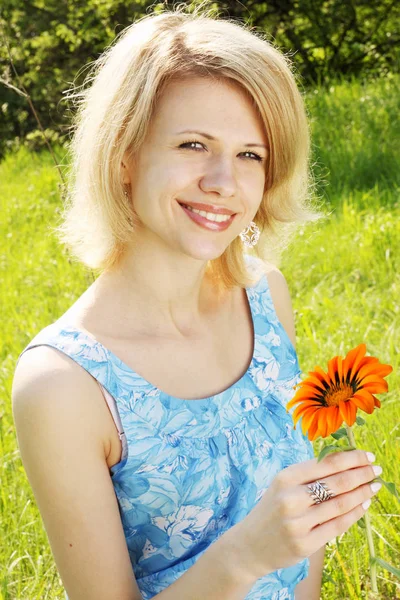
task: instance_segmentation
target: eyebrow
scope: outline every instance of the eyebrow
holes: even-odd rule
[[[198,134],[212,141],[216,141],[217,138],[216,138],[211,135],[203,132],[192,130],[183,130],[185,131],[176,132],[176,136],[177,135],[188,133],[193,134]],[[255,143],[247,143],[249,144],[244,144],[244,147],[261,147],[267,150],[268,149],[266,145],[265,144]]]

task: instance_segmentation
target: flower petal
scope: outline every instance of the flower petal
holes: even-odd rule
[[[295,422],[301,417],[303,413],[309,409],[311,407],[315,409],[321,406],[319,403],[311,402],[306,402],[308,401],[304,402],[298,406],[296,408],[293,412],[292,417]]]
[[[314,367],[314,371],[310,371],[309,374],[310,375],[315,377],[321,381],[321,383],[325,382],[329,384],[329,378],[328,374],[323,371],[319,366]]]
[[[374,396],[366,389],[362,388],[358,390],[357,390],[355,394],[356,395],[359,397],[364,398],[367,402],[368,404],[372,406],[372,404],[374,401]]]
[[[393,367],[390,365],[385,364],[382,364],[378,365],[375,372],[379,375],[383,377],[388,375],[393,371]]]
[[[293,406],[298,403],[308,401],[312,401],[322,403],[322,398],[320,394],[312,393],[308,391],[304,391],[303,389],[299,389],[295,394],[291,400],[287,403],[286,408],[288,411]]]
[[[380,364],[378,358],[371,356],[364,356],[360,364],[360,367],[366,365],[364,364],[376,363]]]
[[[304,399],[308,399],[319,398],[322,394],[313,387],[304,385],[301,388],[296,391],[296,398],[303,400]]]
[[[311,374],[309,374],[304,381],[306,381],[311,385],[312,385],[317,389],[323,392],[325,388],[322,383],[320,379]]]
[[[358,352],[353,364],[351,373],[353,378],[355,377],[365,356],[366,352],[366,345],[362,343],[356,348],[358,348]]]
[[[357,374],[357,379],[360,380],[365,377],[372,375],[374,375],[380,378],[384,377],[391,373],[393,369],[390,365],[384,365],[372,363],[373,364],[366,364],[361,366]]]
[[[349,382],[353,378],[355,373],[359,367],[359,365],[364,356],[366,352],[366,345],[363,343],[353,349],[349,351],[345,358],[343,362],[343,369],[345,379],[348,375]]]
[[[296,394],[286,405],[286,409],[287,413],[295,404],[302,402],[302,399],[297,398]]]
[[[337,364],[338,374],[339,382],[342,383],[343,383],[343,360],[341,356],[338,356],[337,359],[338,359]]]
[[[296,407],[302,410],[292,412],[292,418],[295,425],[296,426],[298,422],[311,407],[314,412],[319,405],[317,407],[311,406],[307,406],[305,407],[301,405],[302,406]]]
[[[379,399],[378,399],[374,396],[373,395],[375,407],[381,408],[379,407],[381,407],[381,403]]]
[[[328,432],[328,435],[337,431],[343,421],[341,414],[337,406],[332,406],[327,409]]]
[[[318,416],[318,434],[323,438],[327,436],[327,427],[328,429],[327,420],[327,409],[323,409],[319,411]]]
[[[337,355],[330,360],[328,362],[328,371],[330,382],[331,384],[335,385],[336,383],[336,374],[338,370],[337,366],[337,362],[338,358]]]
[[[310,409],[310,407],[303,415],[301,421],[301,426],[303,434],[305,435],[306,433],[310,428],[310,427],[314,420],[318,418],[317,414],[319,409],[319,408]]]
[[[379,380],[373,375],[370,376],[362,380],[359,385],[366,389],[372,393],[381,393],[388,392],[388,383],[384,380]]]
[[[358,407],[365,412],[369,414],[373,413],[374,407],[374,402],[364,396],[359,395],[358,392],[353,395],[351,399],[354,403]]]
[[[337,408],[336,406],[332,406],[325,409],[324,410],[326,422],[325,437],[329,436],[331,433],[335,431],[334,426],[334,422],[336,422],[336,416]]]
[[[339,401],[339,409],[343,418],[347,425],[352,426],[356,420],[357,406],[349,400],[345,401]]]
[[[308,438],[310,441],[314,441],[318,436],[318,418],[314,418],[309,427],[307,432]]]

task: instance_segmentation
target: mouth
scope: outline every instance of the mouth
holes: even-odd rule
[[[198,209],[192,206],[177,201],[183,210],[192,221],[204,228],[215,231],[222,231],[228,228],[233,221],[237,213],[227,214],[216,213]]]
[[[179,203],[189,208],[190,209],[194,209],[198,211],[202,211],[213,214],[222,215],[231,215],[235,214],[234,211],[222,206],[213,205],[209,204],[193,202],[187,203],[178,200]]]

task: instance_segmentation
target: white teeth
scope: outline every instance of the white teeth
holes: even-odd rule
[[[186,208],[203,216],[208,220],[218,222],[222,222],[226,221],[230,219],[232,215],[226,215],[211,213],[201,210],[195,209],[187,205],[182,205]]]

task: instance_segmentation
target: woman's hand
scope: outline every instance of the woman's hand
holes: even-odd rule
[[[365,504],[378,491],[371,489],[370,483],[381,471],[379,466],[375,472],[365,451],[359,449],[352,451],[344,451],[329,454],[318,463],[316,458],[287,467],[277,475],[258,503],[244,519],[234,527],[235,533],[235,546],[239,551],[240,566],[251,579],[256,579],[278,569],[293,565],[314,553],[326,543],[346,531],[363,516],[369,505]],[[315,506],[306,484],[321,480],[335,496]]]

